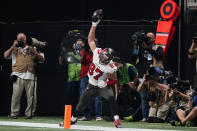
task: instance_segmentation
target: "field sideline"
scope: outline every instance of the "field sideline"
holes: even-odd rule
[[[156,131],[177,130],[181,130],[196,131],[197,129],[196,127],[174,127],[167,123],[154,123],[136,122],[126,122],[122,120],[121,123],[122,121],[123,128],[115,128],[113,124],[113,122],[101,121],[97,122],[94,120],[90,120],[92,121],[77,121],[79,122],[75,125],[72,125],[70,130],[77,131],[85,131],[83,130],[90,131],[128,131],[132,130],[137,131],[152,131],[150,130]],[[27,131],[25,130],[32,131],[55,131],[66,130],[62,127],[58,127],[60,126],[57,124],[63,120],[63,118],[59,117],[35,117],[32,119],[28,119],[27,121],[24,117],[20,117],[17,119],[13,119],[6,117],[0,117],[0,131]]]

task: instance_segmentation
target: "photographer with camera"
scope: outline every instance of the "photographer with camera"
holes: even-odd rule
[[[167,91],[169,87],[170,86],[166,85],[167,83],[165,79],[161,79],[164,74],[164,70],[162,58],[163,58],[163,51],[162,47],[158,46],[154,46],[153,49],[152,53],[153,57],[153,67],[150,67],[147,72],[147,74],[144,74],[143,78],[141,82],[138,86],[137,91],[139,92],[143,89],[147,89],[148,98],[149,100],[149,104],[150,108],[148,118],[148,122],[165,122],[165,120],[167,116],[168,111],[170,107],[170,101],[166,101],[165,98]]]
[[[169,85],[170,88],[168,90],[166,97],[165,96],[166,101],[170,101],[170,100],[172,101],[169,112],[168,117],[168,119],[167,119],[171,124],[172,126],[176,126],[178,118],[177,117],[176,112],[178,109],[187,110],[187,105],[189,97],[188,92],[189,90],[184,89],[184,91],[181,89],[179,89],[183,86],[177,85],[176,87],[172,87],[172,84]]]
[[[165,122],[165,120],[167,116],[168,111],[170,107],[170,102],[166,101],[165,97],[167,92],[168,86],[159,82],[158,82],[155,80],[153,80],[158,78],[148,78],[149,74],[145,74],[143,78],[141,83],[139,85],[137,90],[138,92],[145,88],[147,89],[147,92],[149,103],[150,108],[148,118],[148,122]],[[159,76],[155,76],[153,77],[157,77]]]
[[[191,89],[189,95],[188,109],[178,109],[176,112],[177,116],[180,121],[180,125],[184,126],[185,125],[190,126],[191,124],[195,126],[197,126],[197,95],[196,91]]]
[[[139,72],[139,80],[141,81],[143,77],[143,76],[146,72],[150,66],[152,63],[153,65],[153,60],[151,52],[152,52],[152,48],[154,47],[155,37],[154,33],[150,32],[149,31],[146,35],[145,32],[141,31],[142,32],[137,32],[132,35],[133,47],[132,60],[135,61],[136,66]],[[144,118],[140,121],[144,122],[147,121],[148,116],[149,108],[147,97],[147,93],[146,89],[144,89],[140,91],[141,102],[142,110],[142,118]]]
[[[7,59],[12,59],[12,70],[11,79],[13,83],[13,91],[11,103],[11,110],[10,117],[16,119],[17,119],[18,116],[20,112],[20,102],[22,94],[24,89],[26,90],[27,104],[26,111],[25,109],[25,114],[27,119],[31,119],[32,117],[33,102],[35,90],[36,88],[35,66],[37,64],[36,61],[43,62],[44,62],[45,58],[43,53],[40,53],[32,46],[27,45],[27,39],[25,34],[20,32],[17,36],[17,40],[14,41],[12,46],[4,53],[4,58]]]

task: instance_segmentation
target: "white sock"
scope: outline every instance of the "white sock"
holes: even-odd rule
[[[114,117],[115,120],[119,119],[119,117],[120,116],[116,115]]]

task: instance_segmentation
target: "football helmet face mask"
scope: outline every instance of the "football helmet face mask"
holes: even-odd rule
[[[110,61],[111,59],[112,61],[114,51],[112,51],[114,50],[110,48],[106,48],[102,50],[99,54],[99,60],[100,64],[105,65],[107,65]]]

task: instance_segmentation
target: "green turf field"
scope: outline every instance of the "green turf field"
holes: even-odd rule
[[[122,120],[122,124],[123,128],[128,128],[147,129],[151,129],[170,130],[184,130],[193,131],[197,131],[197,128],[195,127],[174,127],[169,124],[165,123],[161,124],[162,123],[155,123],[137,122],[126,122]],[[14,122],[18,122],[37,123],[43,123],[41,124],[47,123],[55,125],[62,121],[63,121],[63,117],[35,117],[32,119],[25,119],[24,117],[20,117],[17,119],[13,119],[6,117],[0,117],[0,123],[5,121],[9,123]],[[53,131],[66,130],[62,128],[54,129],[56,128],[52,128],[32,127],[14,126],[6,125],[0,125],[0,131]],[[96,127],[100,126],[107,127],[112,127],[112,130],[110,131],[113,131],[113,128],[115,128],[113,124],[113,122],[109,122],[104,120],[102,121],[98,121],[93,120],[89,121],[78,121],[76,125],[90,126],[94,126]],[[73,131],[82,131],[77,129]]]

